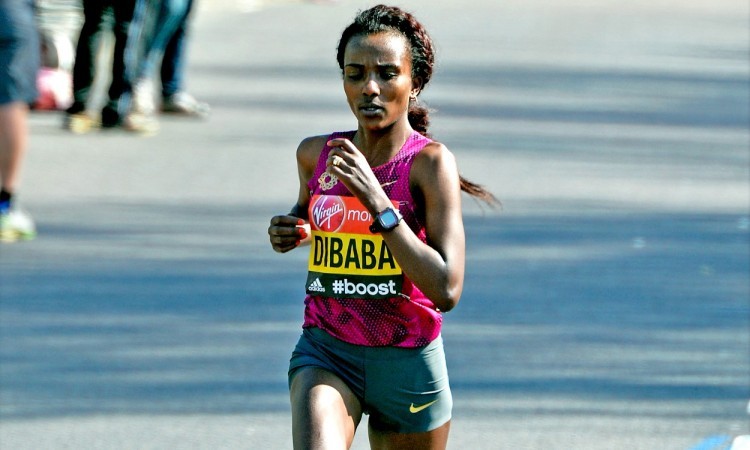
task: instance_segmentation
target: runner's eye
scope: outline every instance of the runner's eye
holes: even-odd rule
[[[398,72],[389,69],[381,72],[381,78],[385,80],[391,80],[397,77],[398,76]]]
[[[354,69],[346,69],[344,73],[345,78],[352,81],[357,81],[361,79],[362,77],[362,71]]]

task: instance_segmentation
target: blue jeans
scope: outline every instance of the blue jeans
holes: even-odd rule
[[[130,78],[131,82],[147,78],[151,78],[155,75],[157,64],[161,63],[162,93],[166,96],[177,92],[181,87],[182,80],[186,27],[189,14],[192,9],[193,0],[136,0],[136,6],[130,33],[131,40],[128,44],[128,59]]]
[[[164,98],[174,94],[182,89],[185,63],[186,31],[188,19],[192,10],[193,0],[187,0],[187,9],[184,16],[166,47],[162,61],[161,68],[162,94]]]

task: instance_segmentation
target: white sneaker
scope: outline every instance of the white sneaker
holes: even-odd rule
[[[186,92],[182,91],[178,91],[178,92],[164,98],[162,104],[162,112],[172,113],[201,118],[205,118],[209,115],[210,109],[209,105],[207,103],[196,100],[193,96]]]
[[[137,81],[133,88],[131,112],[147,115],[154,115],[156,111],[154,93],[154,86],[152,80],[145,78]]]
[[[22,211],[14,209],[4,213],[0,213],[0,242],[14,242],[20,240],[30,240],[37,236],[36,230],[34,222],[28,214]]]
[[[122,121],[122,126],[124,130],[141,134],[147,136],[155,135],[159,130],[159,123],[155,116],[152,115],[133,112],[126,115]]]

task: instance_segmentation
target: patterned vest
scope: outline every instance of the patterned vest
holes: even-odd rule
[[[402,272],[380,235],[370,233],[368,228],[373,219],[369,213],[340,181],[325,191],[318,180],[325,171],[330,147],[324,146],[314,174],[308,185],[311,195],[309,213],[312,235],[308,268],[306,305],[303,327],[319,327],[335,337],[349,343],[366,346],[389,346],[413,348],[425,346],[439,335],[443,318],[435,306]],[[373,168],[374,173],[386,193],[403,216],[405,222],[422,241],[426,241],[425,229],[410,190],[409,176],[414,157],[431,141],[414,131],[396,155],[385,164]],[[333,133],[329,139],[340,138],[352,139],[355,131]]]

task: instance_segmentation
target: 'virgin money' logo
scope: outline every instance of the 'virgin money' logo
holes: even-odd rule
[[[312,220],[316,227],[321,230],[327,232],[335,232],[340,228],[344,221],[346,210],[344,203],[339,197],[322,195],[314,203],[312,209]]]

